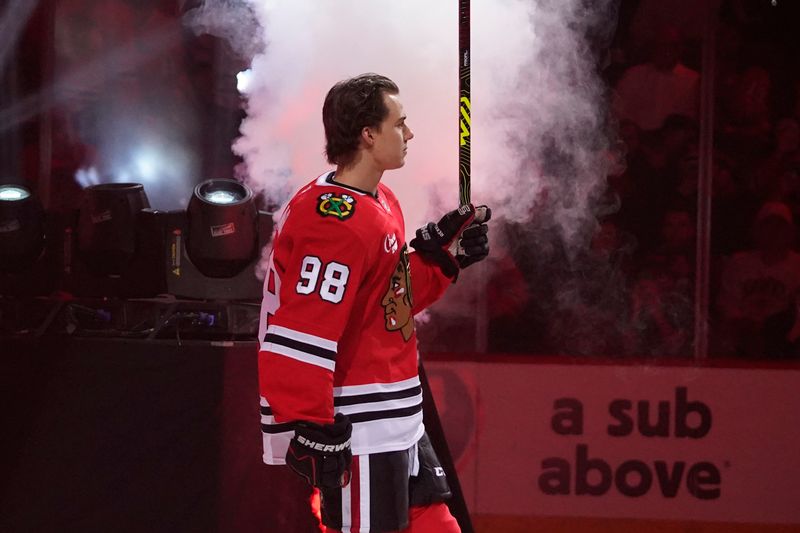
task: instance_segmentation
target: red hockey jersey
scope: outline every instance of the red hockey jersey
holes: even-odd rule
[[[260,329],[259,375],[264,461],[269,464],[284,464],[288,444],[293,435],[293,421],[306,420],[324,424],[332,422],[335,413],[345,413],[353,423],[352,450],[355,455],[408,449],[422,436],[422,397],[418,371],[418,358],[413,316],[437,299],[451,282],[438,269],[407,250],[403,217],[397,199],[387,186],[380,184],[375,195],[333,182],[334,173],[330,171],[304,187],[287,204],[277,224],[264,285]]]

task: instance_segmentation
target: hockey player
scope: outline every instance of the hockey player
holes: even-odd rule
[[[422,424],[422,400],[413,316],[436,300],[456,278],[460,270],[488,256],[488,208],[467,205],[418,230],[407,247],[402,213],[395,195],[380,181],[385,171],[403,167],[409,141],[415,137],[407,124],[396,84],[382,75],[366,74],[337,83],[328,93],[323,106],[327,158],[337,169],[323,174],[304,187],[289,201],[276,225],[262,301],[259,364],[264,461],[269,464],[287,464],[321,492],[323,522],[330,531],[359,532],[429,531],[439,533],[459,532],[459,527],[443,502],[449,495],[449,487]]]

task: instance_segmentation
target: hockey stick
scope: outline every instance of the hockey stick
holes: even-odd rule
[[[422,362],[420,362],[419,369],[420,380],[423,393],[423,423],[431,443],[446,474],[451,493],[451,497],[446,502],[451,513],[458,523],[463,533],[474,533],[474,530],[454,462],[438,412]]]
[[[459,20],[458,24],[459,38],[459,205],[465,205],[471,203],[471,101],[470,86],[471,82],[470,15],[470,0],[459,0]],[[428,417],[435,417],[438,424],[437,430],[442,433],[436,436],[441,439],[442,463],[446,470],[450,481],[452,496],[449,505],[452,513],[459,523],[463,533],[473,533],[473,527],[453,459],[446,441],[442,426],[438,418],[438,411],[433,404]],[[423,374],[423,378],[427,386],[427,376]]]
[[[471,185],[471,140],[470,136],[471,126],[470,63],[471,59],[470,40],[470,0],[459,0],[459,204],[464,205],[470,203],[471,199],[470,189]]]
[[[459,205],[470,204],[470,33],[470,0],[459,0],[459,164]],[[451,512],[458,522],[463,533],[474,533],[474,530],[453,460],[422,362],[420,361],[419,373],[423,392],[423,410],[424,424],[432,444],[446,473],[452,496],[447,503]]]

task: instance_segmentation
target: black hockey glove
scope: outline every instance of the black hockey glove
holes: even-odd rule
[[[416,231],[416,237],[410,241],[410,245],[425,258],[437,264],[446,276],[455,279],[459,271],[485,258],[489,254],[488,233],[488,227],[485,223],[491,219],[491,210],[486,206],[473,207],[471,203],[448,213],[437,223],[429,223]]]
[[[286,457],[287,464],[297,473],[308,481],[312,486],[323,489],[332,489],[346,486],[350,480],[350,468],[352,459],[351,442],[352,425],[346,416],[340,413],[335,416],[333,424],[323,425],[304,421],[296,422],[295,435],[290,442]]]

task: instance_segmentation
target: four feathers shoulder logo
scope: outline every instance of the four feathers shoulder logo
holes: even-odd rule
[[[330,216],[340,220],[345,220],[349,218],[354,214],[356,201],[353,197],[347,194],[338,194],[329,192],[321,195],[318,200],[317,211],[321,216],[326,217]]]

